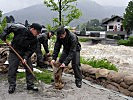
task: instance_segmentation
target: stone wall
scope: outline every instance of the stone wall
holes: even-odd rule
[[[0,73],[7,73],[8,69],[9,68],[5,65],[4,64],[6,61],[8,57],[9,53],[9,48],[0,48]]]
[[[91,66],[87,65],[82,65],[82,67],[81,68],[84,79],[86,79],[87,80],[103,86],[106,88],[111,89],[118,92],[125,94],[125,95],[133,97],[133,75],[131,75],[127,73],[121,73],[110,70],[97,68],[92,68]]]

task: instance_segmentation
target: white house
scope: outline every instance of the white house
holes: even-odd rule
[[[103,21],[103,25],[107,28],[107,31],[117,31],[115,32],[119,31],[123,31],[123,25],[122,24],[123,18],[119,16],[115,16],[111,18],[104,22]]]

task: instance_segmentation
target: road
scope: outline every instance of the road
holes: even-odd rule
[[[38,92],[34,92],[26,90],[26,86],[24,81],[23,80],[19,81],[17,81],[17,86],[16,90],[14,94],[8,94],[8,84],[7,80],[6,75],[0,75],[0,100],[133,100],[133,98],[130,98],[126,96],[120,94],[103,88],[104,87],[100,87],[94,84],[92,84],[88,81],[83,80],[83,84],[81,89],[77,88],[75,85],[74,81],[74,77],[70,75],[65,75],[67,74],[63,75],[63,79],[65,83],[65,86],[62,90],[58,90],[54,89],[53,84],[48,85],[44,84],[43,83],[44,88],[45,88],[43,92],[42,91]]]

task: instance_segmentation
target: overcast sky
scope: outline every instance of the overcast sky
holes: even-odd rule
[[[21,9],[27,7],[37,4],[41,4],[42,2],[42,5],[44,0],[0,0],[0,11],[1,9],[4,13],[9,12],[15,10]],[[127,6],[128,2],[132,0],[91,0],[94,1],[100,4],[100,5],[104,5],[119,6]]]

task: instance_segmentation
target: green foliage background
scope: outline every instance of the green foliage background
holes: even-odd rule
[[[128,31],[133,29],[133,1],[130,1],[126,9],[125,10],[123,24],[124,28]]]
[[[131,36],[127,39],[129,40],[120,40],[118,41],[118,45],[119,45],[132,46],[133,46],[133,36]]]
[[[44,0],[44,4],[48,7],[53,11],[58,12],[60,16],[60,14],[59,11],[60,13],[59,2],[61,1],[61,23],[59,20],[59,17],[53,18],[53,20],[56,24],[57,26],[61,24],[62,25],[66,26],[75,19],[79,19],[79,18],[82,14],[80,10],[77,8],[76,9],[77,4],[77,0],[60,0],[60,1],[58,0],[58,2],[57,2],[54,0]]]
[[[4,29],[7,25],[6,17],[1,21],[0,22],[0,33],[1,35]],[[9,43],[12,39],[14,35],[12,32],[11,34],[7,36],[7,40]],[[0,20],[2,16],[2,11],[0,11]],[[0,38],[0,43],[4,43],[3,42]]]

